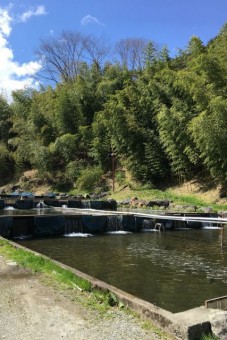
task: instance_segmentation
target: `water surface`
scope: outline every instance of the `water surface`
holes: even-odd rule
[[[227,246],[227,237],[224,238],[224,247],[220,248],[220,230],[195,230],[191,230],[156,232],[145,232],[128,234],[106,235],[87,237],[69,237],[27,240],[20,243],[29,248],[44,254],[52,258],[95,277],[134,295],[153,303],[172,312],[177,312],[203,305],[206,299],[226,295],[227,291]]]

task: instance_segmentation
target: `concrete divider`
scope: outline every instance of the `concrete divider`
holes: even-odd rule
[[[13,219],[13,223],[11,235],[12,237],[29,236],[34,236],[34,217],[32,216],[25,216],[21,215],[19,216],[14,216]]]
[[[68,208],[79,208],[79,209],[83,208],[83,205],[81,200],[68,200],[67,203]]]
[[[81,218],[83,226],[83,232],[86,233],[95,233],[95,234],[99,233],[103,233],[107,231],[107,216],[103,215],[103,216],[96,215],[98,216],[92,215],[82,215]]]
[[[14,222],[12,217],[10,216],[4,216],[0,218],[0,236],[7,237],[7,238],[11,237],[12,233],[13,225]]]
[[[26,210],[28,209],[32,209],[33,207],[33,202],[32,198],[31,200],[29,199],[25,199],[27,200],[16,200],[15,204],[15,208],[20,209]]]
[[[47,216],[35,216],[34,219],[34,235],[39,237],[40,236],[59,236],[64,234],[65,228],[65,218],[63,215],[51,216],[45,215]]]
[[[134,215],[123,215],[121,216],[122,220],[122,227],[124,231],[136,232],[137,230],[136,221]]]
[[[5,201],[2,199],[0,199],[0,209],[4,209],[5,205]]]

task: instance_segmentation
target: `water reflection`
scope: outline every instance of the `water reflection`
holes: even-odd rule
[[[89,237],[76,237],[32,240],[23,241],[22,244],[34,250],[42,253],[102,280],[117,287],[173,312],[180,311],[202,305],[206,299],[226,295],[227,272],[226,245],[221,250],[219,239],[219,230],[185,230],[159,233],[139,233],[108,235]],[[224,235],[224,245],[227,244],[227,239]]]

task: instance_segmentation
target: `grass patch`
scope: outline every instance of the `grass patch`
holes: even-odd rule
[[[7,258],[15,261],[23,267],[28,268],[35,273],[44,273],[50,278],[60,283],[68,286],[72,286],[76,285],[77,286],[84,291],[91,291],[91,284],[87,281],[83,279],[78,277],[70,271],[63,269],[45,257],[28,252],[25,250],[20,248],[14,247],[6,240],[0,240],[0,254],[2,254]]]
[[[201,339],[199,340],[218,340],[220,339],[216,336],[212,334],[204,335],[206,334],[202,335]]]
[[[156,189],[148,189],[145,187],[135,188],[135,189],[127,187],[126,189],[117,191],[110,196],[117,201],[121,201],[127,198],[131,198],[136,197],[139,199],[143,199],[148,201],[151,200],[168,200],[174,203],[174,204],[185,205],[200,207],[211,207],[215,211],[227,211],[227,204],[219,204],[211,202],[212,201],[208,202],[201,198],[197,195],[193,195],[177,194],[170,189],[164,191]]]
[[[175,338],[171,338],[170,335],[168,335],[163,331],[157,327],[151,322],[148,319],[146,322],[145,320],[142,324],[143,329],[148,330],[146,331],[151,331],[159,337],[160,339],[165,340],[170,340]]]

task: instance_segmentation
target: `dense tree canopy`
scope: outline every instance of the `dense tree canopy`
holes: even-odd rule
[[[7,182],[9,175],[15,176],[24,170],[34,168],[58,181],[72,185],[82,182],[82,174],[101,174],[111,172],[111,160],[114,155],[117,160],[117,168],[126,170],[138,181],[155,185],[168,180],[184,180],[206,175],[212,182],[227,186],[227,26],[225,25],[217,36],[205,46],[198,37],[192,37],[185,50],[181,50],[175,57],[170,57],[167,46],[158,50],[152,42],[141,39],[123,39],[117,43],[111,55],[109,46],[103,41],[93,36],[85,36],[78,32],[64,32],[58,37],[43,41],[37,51],[43,62],[43,68],[39,76],[54,81],[56,86],[42,87],[39,91],[30,89],[14,91],[12,104],[8,104],[4,97],[0,97],[0,171],[1,183]]]

